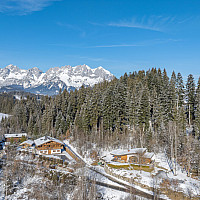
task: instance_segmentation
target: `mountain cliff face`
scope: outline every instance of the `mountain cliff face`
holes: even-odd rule
[[[8,65],[8,66],[2,69],[0,67],[0,92],[6,91],[20,90],[37,94],[44,94],[53,95],[58,93],[60,89],[62,90],[67,89],[68,91],[78,89],[83,85],[88,86],[92,86],[104,80],[111,81],[114,77],[110,72],[101,67],[93,69],[86,65],[80,65],[73,67],[69,66],[64,66],[60,68],[59,67],[51,68],[47,71],[45,73],[36,67],[27,70],[21,69],[16,66],[12,65]]]

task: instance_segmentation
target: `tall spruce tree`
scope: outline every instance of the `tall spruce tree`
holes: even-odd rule
[[[187,111],[188,121],[189,125],[193,124],[193,121],[195,117],[194,115],[195,103],[195,85],[194,78],[192,74],[191,73],[188,77],[186,85],[186,90],[187,106]]]
[[[196,96],[195,101],[196,104],[195,109],[196,107],[195,112],[195,135],[199,140],[200,138],[200,78],[199,76],[196,92]]]

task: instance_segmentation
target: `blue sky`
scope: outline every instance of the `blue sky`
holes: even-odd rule
[[[169,76],[174,69],[176,73],[181,72],[184,77],[191,73],[197,78],[200,74],[200,0],[109,0],[4,0],[0,0],[0,69],[9,64],[13,64],[26,69],[36,66],[45,71],[51,67],[67,65],[73,65],[86,64],[93,68],[101,66],[112,72],[115,76],[119,77],[126,72],[131,72],[143,69],[146,70],[153,67],[160,68],[166,68]]]

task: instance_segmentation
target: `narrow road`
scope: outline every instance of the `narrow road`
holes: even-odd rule
[[[96,180],[91,180],[91,179],[87,177],[86,180],[87,181],[91,182],[89,183],[94,183],[101,186],[109,188],[120,191],[130,193],[130,191],[126,188],[114,185],[113,185],[106,183],[101,182]]]

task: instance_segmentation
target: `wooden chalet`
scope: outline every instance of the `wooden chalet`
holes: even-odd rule
[[[115,150],[111,152],[111,156],[112,154],[114,158],[113,157],[112,161],[117,162],[125,163],[138,164],[151,164],[153,162],[152,158],[154,155],[154,153],[149,153],[146,148],[133,148],[135,149],[123,150]]]
[[[19,145],[24,149],[25,149],[33,147],[35,143],[34,142],[33,140],[28,140],[23,142]]]
[[[49,136],[46,136],[39,138],[35,140],[34,140],[36,151],[39,154],[57,154],[62,153],[62,152],[64,149],[64,143],[57,139],[53,138]]]
[[[27,133],[15,133],[13,134],[6,134],[4,135],[5,145],[7,145],[13,142],[20,142],[25,139],[25,141],[27,137]]]

